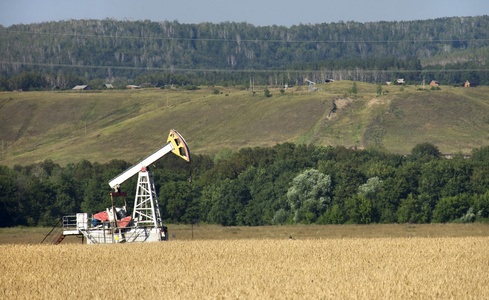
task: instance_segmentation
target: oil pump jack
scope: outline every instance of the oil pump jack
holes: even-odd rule
[[[52,243],[58,244],[68,235],[81,235],[86,238],[87,244],[97,244],[131,242],[151,242],[168,240],[167,228],[163,226],[153,179],[149,166],[168,153],[173,153],[190,163],[190,152],[184,139],[177,131],[172,129],[169,134],[166,145],[120,174],[111,180],[109,184],[114,191],[110,193],[112,206],[105,211],[95,214],[90,220],[87,213],[79,213],[74,216],[63,216],[63,225],[64,229]],[[133,211],[132,215],[128,215],[126,207],[118,208],[114,207],[113,197],[125,196],[125,193],[120,191],[121,184],[138,173],[139,174]]]

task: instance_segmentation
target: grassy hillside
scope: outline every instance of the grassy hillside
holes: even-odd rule
[[[185,137],[193,153],[218,153],[223,147],[237,150],[243,147],[266,146],[287,142],[367,147],[382,147],[395,153],[408,153],[415,144],[423,142],[433,142],[445,153],[470,152],[472,148],[489,145],[489,87],[466,88],[441,87],[440,91],[421,90],[416,86],[383,86],[384,95],[376,96],[376,85],[357,82],[358,94],[349,95],[348,91],[352,86],[352,81],[342,81],[317,86],[323,90],[308,92],[306,87],[288,89],[283,95],[278,89],[271,89],[272,97],[264,97],[263,88],[253,95],[250,91],[219,87],[220,93],[214,95],[214,88],[203,87],[195,91],[165,90],[157,89],[66,92],[0,92],[0,131],[1,147],[0,164],[11,166],[18,164],[24,165],[49,159],[61,164],[78,161],[82,159],[103,162],[117,158],[133,162],[156,150],[165,143],[169,129],[174,128]],[[333,100],[337,108],[336,113],[330,113],[333,107]]]

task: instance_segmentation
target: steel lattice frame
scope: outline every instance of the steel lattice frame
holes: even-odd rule
[[[133,214],[133,219],[137,221],[140,225],[149,225],[155,228],[162,228],[162,222],[159,207],[157,196],[155,191],[154,182],[150,171],[140,171],[139,174]]]

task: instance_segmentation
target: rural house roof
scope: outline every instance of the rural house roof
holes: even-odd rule
[[[88,88],[88,85],[78,85],[74,87],[73,90],[84,90]]]

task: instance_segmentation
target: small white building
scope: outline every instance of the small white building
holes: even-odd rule
[[[73,90],[84,90],[88,89],[88,85],[78,85],[74,87]]]

